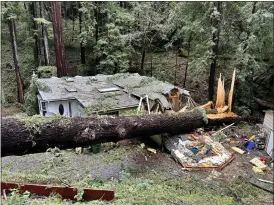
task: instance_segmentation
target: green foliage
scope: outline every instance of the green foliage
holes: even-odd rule
[[[38,77],[41,78],[49,78],[53,76],[57,76],[57,67],[53,66],[39,66],[37,69]]]
[[[80,188],[76,190],[78,190],[78,191],[76,195],[74,197],[77,201],[81,201],[83,197],[84,191],[84,189],[82,188]]]
[[[82,15],[82,30],[78,37],[79,41],[82,42],[83,46],[90,45],[90,43],[93,43],[94,33],[95,26],[96,22],[94,12],[95,7],[94,2],[79,2],[81,5],[81,7],[78,12]]]
[[[133,17],[130,13],[125,11],[125,10],[120,8],[116,2],[109,2],[106,7],[106,10],[108,22],[109,23],[105,24],[103,35],[99,39],[94,48],[95,50],[95,59],[99,59],[99,63],[97,67],[98,72],[106,74],[113,74],[121,72],[126,72],[129,67],[129,59],[131,51],[131,46],[124,41],[122,33],[124,33],[133,21]]]
[[[89,66],[81,64],[77,66],[77,75],[83,76],[87,75],[88,72],[90,68],[89,67]]]
[[[186,87],[196,91],[192,94],[197,97],[196,101],[205,101],[207,94],[207,87],[210,65],[212,58],[212,47],[213,43],[212,34],[217,32],[217,28],[212,27],[212,20],[220,20],[220,33],[216,74],[222,73],[225,78],[225,85],[229,85],[233,68],[237,70],[234,102],[238,110],[245,110],[244,114],[252,114],[256,107],[252,97],[267,98],[271,96],[271,86],[264,86],[262,82],[267,81],[264,84],[271,84],[272,81],[259,76],[270,74],[270,66],[274,64],[272,47],[273,37],[273,2],[221,2],[221,12],[217,12],[213,2],[154,2],[79,2],[80,6],[76,3],[63,3],[62,7],[64,15],[64,39],[69,67],[78,68],[78,75],[109,74],[130,71],[138,72],[143,51],[145,51],[145,61],[144,70],[149,71],[151,68],[149,64],[152,59],[152,75],[158,79],[182,85],[186,62],[188,66],[187,80]],[[12,52],[9,40],[9,31],[6,23],[13,20],[17,28],[16,32],[20,67],[25,91],[29,87],[31,72],[37,68],[33,57],[34,35],[38,36],[41,41],[41,23],[47,24],[50,49],[50,62],[54,62],[53,33],[50,16],[46,12],[46,17],[41,19],[39,15],[34,19],[38,24],[38,29],[33,30],[33,21],[31,12],[29,8],[29,2],[1,2],[2,15],[1,40],[2,50],[1,63],[4,86],[5,95],[10,97],[11,101],[16,98],[16,85],[15,75],[12,69],[7,69],[13,62]],[[80,65],[79,43],[86,47],[86,65]],[[44,67],[37,70],[42,70],[40,76],[45,77],[55,76],[56,72],[49,67]],[[79,22],[79,13],[82,17],[81,33]],[[178,59],[178,67],[173,66]],[[41,58],[43,54],[43,47],[41,47]],[[176,54],[182,56],[176,58]]]
[[[7,200],[2,200],[3,204],[8,205],[14,205],[16,204],[25,205],[29,204],[28,200],[30,196],[30,192],[26,191],[21,195],[22,194],[20,194],[18,189],[12,189],[12,191],[10,195],[10,196],[7,197]]]
[[[28,91],[26,92],[24,97],[25,99],[25,108],[27,115],[34,115],[38,113],[39,111],[38,101],[37,96],[38,92],[37,85],[37,78],[34,74],[30,84]]]

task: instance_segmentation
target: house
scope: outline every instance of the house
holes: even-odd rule
[[[266,151],[272,158],[274,154],[273,151],[274,142],[273,129],[273,122],[274,114],[273,110],[266,110],[265,113],[263,124],[263,131],[266,135],[267,136],[266,145]]]
[[[85,76],[65,77],[59,78],[55,77],[47,78],[41,78],[37,80],[38,93],[37,97],[38,99],[40,115],[47,116],[58,114],[71,117],[87,115],[87,110],[95,114],[119,115],[128,110],[136,110],[140,104],[140,99],[146,95],[148,98],[148,102],[144,102],[145,105],[150,104],[150,110],[155,109],[156,105],[161,106],[161,110],[168,110],[176,108],[177,111],[183,104],[183,96],[189,96],[189,92],[187,90],[174,86],[169,83],[160,81],[152,77],[142,76],[136,74],[122,73],[124,74],[107,75]]]

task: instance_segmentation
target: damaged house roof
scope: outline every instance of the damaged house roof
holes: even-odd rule
[[[139,74],[121,73],[123,74],[108,75],[84,76],[86,77],[79,76],[64,78],[59,78],[55,77],[39,79],[37,81],[38,89],[42,100],[48,101],[52,101],[72,99],[76,99],[85,107],[93,106],[95,110],[102,110],[103,108],[109,110],[120,109],[130,107],[137,107],[139,103],[139,98],[147,94],[150,100],[154,100],[158,99],[166,109],[170,109],[171,105],[163,94],[166,94],[175,87],[169,83],[160,81],[153,77],[141,76]],[[176,87],[182,95],[189,96],[189,91]]]

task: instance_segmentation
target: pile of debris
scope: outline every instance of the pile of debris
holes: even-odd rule
[[[221,143],[216,141],[211,138],[210,133],[204,132],[195,132],[195,133],[179,135],[164,138],[164,143],[167,150],[171,152],[171,154],[175,159],[177,161],[183,166],[185,170],[189,170],[216,169],[220,169],[224,167],[236,157],[231,153],[224,148]]]

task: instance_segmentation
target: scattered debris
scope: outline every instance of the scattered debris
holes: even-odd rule
[[[146,146],[144,145],[146,144],[142,143],[140,145],[142,149]]]
[[[231,149],[232,149],[238,153],[240,154],[244,154],[245,151],[237,147],[231,147]]]
[[[26,191],[30,191],[28,192],[34,193],[41,196],[49,196],[54,192],[60,194],[63,198],[68,199],[74,200],[76,195],[77,195],[78,191],[76,188],[72,187],[55,186],[36,184],[21,184],[10,182],[1,182],[1,191],[6,190],[6,192],[11,192],[11,189],[20,189],[20,193],[24,193]],[[85,188],[84,191],[83,195],[83,199],[88,200],[105,200],[109,201],[114,199],[114,191],[112,190],[107,190],[95,189]]]
[[[250,151],[255,148],[255,142],[253,140],[249,140],[246,146],[245,147],[245,151],[249,152]]]
[[[274,182],[272,181],[265,180],[263,179],[258,178],[256,179],[262,182],[273,184],[274,184]]]
[[[83,148],[81,147],[76,147],[75,150],[76,155],[77,154],[81,154],[83,152]]]
[[[225,166],[235,158],[235,156],[226,150],[220,143],[215,141],[210,137],[209,133],[200,133],[202,134],[194,133],[190,133],[192,134],[178,135],[164,138],[164,143],[166,147],[171,153],[172,156],[183,166],[185,170],[206,169],[219,169]]]
[[[260,159],[256,157],[254,158],[250,161],[250,162],[258,168],[262,170],[265,170],[267,166],[261,161],[260,160]]]
[[[234,125],[236,123],[233,123],[229,125],[214,133],[211,135],[213,136],[221,132],[230,127]]]
[[[263,170],[257,167],[258,166],[253,166],[252,169],[254,172],[254,173],[263,174]]]
[[[4,188],[2,191],[2,196],[4,197],[1,197],[5,200],[7,200],[6,191]]]
[[[158,152],[154,149],[152,148],[151,148],[147,148],[147,150],[155,154]]]

